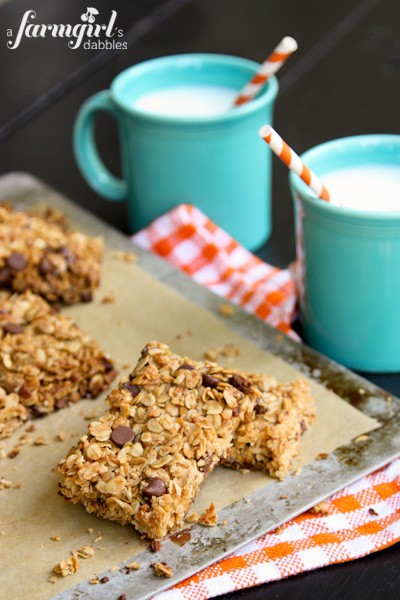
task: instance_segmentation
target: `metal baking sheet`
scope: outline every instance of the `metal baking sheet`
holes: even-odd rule
[[[156,558],[148,549],[133,557],[141,564],[141,569],[128,575],[118,571],[105,573],[109,579],[107,586],[94,586],[85,581],[55,596],[53,600],[91,600],[94,592],[97,600],[108,600],[124,593],[132,600],[145,600],[181,581],[304,511],[338,490],[400,455],[400,400],[390,395],[370,382],[286,336],[277,336],[275,329],[237,307],[229,322],[229,326],[260,347],[278,355],[306,375],[331,390],[358,409],[381,423],[381,427],[371,432],[362,444],[351,443],[337,449],[325,461],[315,461],[305,467],[295,480],[290,475],[282,482],[273,483],[252,494],[250,503],[241,500],[219,512],[220,520],[227,519],[228,526],[209,528],[192,528],[190,542],[179,548],[166,539],[157,555],[157,561],[165,561],[173,568],[174,576],[170,579],[155,578],[152,569],[147,568]],[[18,207],[29,207],[43,202],[62,210],[86,232],[102,236],[107,245],[122,251],[132,251],[132,244],[128,238],[33,177],[24,173],[11,173],[0,177],[0,198],[9,198]],[[138,249],[140,267],[190,300],[217,315],[221,300],[158,257]],[[284,502],[276,503],[277,487],[280,495],[288,495]],[[360,387],[366,392],[362,396],[359,392]],[[110,556],[110,567],[114,564]]]

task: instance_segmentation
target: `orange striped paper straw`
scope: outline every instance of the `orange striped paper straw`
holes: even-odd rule
[[[287,59],[298,47],[297,42],[291,37],[288,36],[282,39],[282,40],[267,59],[261,65],[259,70],[254,76],[243,88],[237,97],[234,102],[234,106],[239,106],[249,101],[255,97],[263,86],[265,85],[268,79],[278,71]]]
[[[260,137],[269,145],[272,150],[282,161],[287,167],[298,175],[310,188],[319,198],[329,202],[330,198],[329,192],[320,179],[305,165],[301,159],[293,150],[270,125],[264,125],[259,131]]]

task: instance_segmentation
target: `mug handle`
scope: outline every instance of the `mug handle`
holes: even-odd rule
[[[83,176],[91,187],[102,196],[113,201],[121,201],[127,199],[127,182],[112,175],[106,167],[101,159],[96,146],[94,132],[94,126],[96,114],[100,109],[111,114],[114,118],[118,118],[117,111],[115,106],[108,91],[101,91],[90,98],[82,105],[75,123],[73,137],[73,144],[75,156],[80,170]]]

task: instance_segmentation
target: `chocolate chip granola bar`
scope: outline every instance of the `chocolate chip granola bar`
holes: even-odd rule
[[[7,437],[27,419],[43,416],[78,400],[83,397],[96,397],[107,387],[116,375],[111,359],[100,349],[99,345],[77,327],[70,318],[58,313],[42,298],[28,291],[20,295],[2,291],[0,295],[0,438]]]
[[[99,284],[103,245],[100,239],[86,236],[82,233],[68,230],[60,219],[52,218],[51,213],[45,218],[24,212],[15,212],[8,205],[0,205],[0,288],[10,289],[19,293],[30,290],[44,297],[50,302],[60,301],[69,304],[91,300],[93,291]]]
[[[255,416],[257,409],[265,400],[257,379],[253,382],[242,373],[207,362],[196,362],[172,353],[167,345],[153,342],[146,346],[138,363],[128,379],[123,381],[109,395],[110,410],[99,420],[90,423],[88,434],[84,435],[58,467],[61,494],[74,503],[82,502],[88,511],[123,524],[130,523],[151,539],[160,539],[180,526],[205,477],[218,464],[225,459],[233,461],[231,453],[236,430],[241,426],[245,427]]]

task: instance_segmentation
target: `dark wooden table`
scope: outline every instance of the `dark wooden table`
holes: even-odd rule
[[[276,107],[275,122],[280,133],[300,152],[322,141],[346,135],[370,133],[400,133],[400,6],[398,0],[337,0],[333,2],[310,0],[99,0],[94,4],[106,21],[111,10],[118,10],[117,25],[123,29],[128,48],[123,51],[68,49],[64,39],[24,39],[14,51],[7,48],[5,34],[9,27],[17,31],[25,10],[35,9],[38,23],[76,23],[87,7],[87,0],[39,0],[12,0],[0,6],[0,21],[4,41],[0,48],[0,172],[27,171],[42,179],[121,230],[128,232],[125,205],[108,203],[90,190],[78,172],[72,153],[71,130],[79,105],[92,94],[108,87],[115,75],[128,66],[153,57],[183,52],[215,52],[244,56],[260,62],[285,34],[297,38],[300,49],[279,74],[280,92]],[[367,600],[399,598],[400,578],[399,545],[353,562],[326,568],[248,590],[225,595],[225,600],[273,598]],[[293,215],[287,180],[287,170],[275,159],[274,164],[273,235],[257,255],[278,266],[285,266],[294,258]],[[114,122],[105,116],[100,116],[97,136],[105,162],[117,175],[120,171],[118,145]],[[369,375],[371,380],[396,395],[400,395],[400,375]]]

